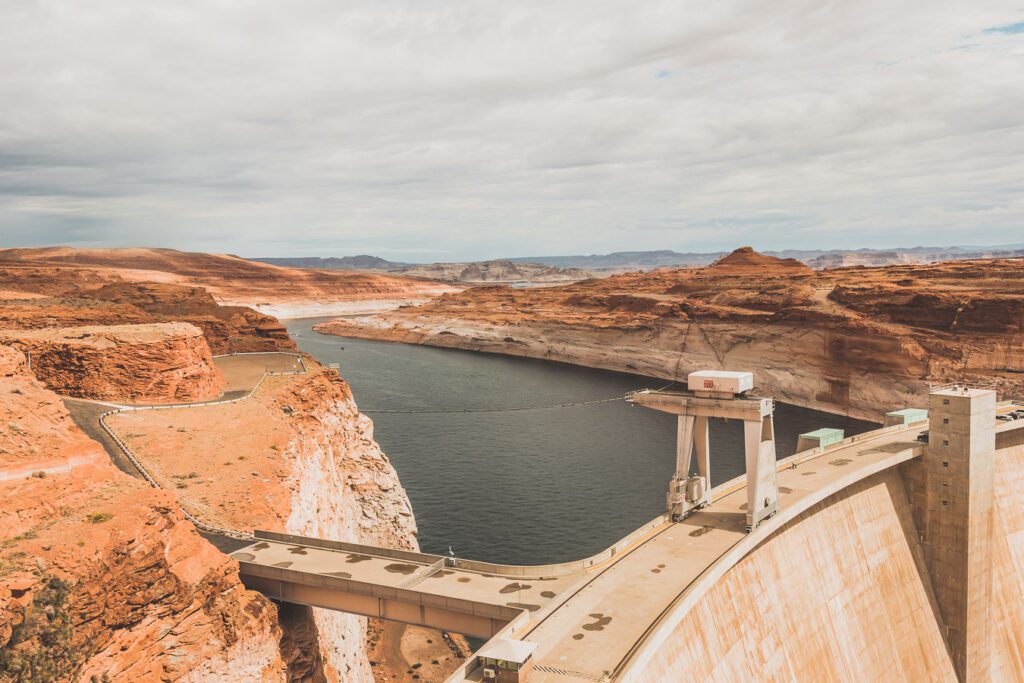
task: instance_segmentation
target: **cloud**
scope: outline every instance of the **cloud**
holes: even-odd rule
[[[831,3],[812,1],[698,3],[693,1],[611,2],[368,1],[123,3],[13,0],[0,6],[0,243],[150,244],[258,255],[374,253],[432,260],[656,248],[723,249],[749,242],[765,248],[1004,242],[1021,231],[1024,153],[1024,93],[1017,82],[1024,62],[1014,7],[1002,2]]]

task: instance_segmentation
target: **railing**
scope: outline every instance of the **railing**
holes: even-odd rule
[[[404,589],[409,589],[442,570],[446,564],[446,558],[442,558],[430,565],[423,567],[407,579],[399,584],[397,588]]]
[[[126,444],[110,427],[105,420],[108,416],[122,412],[150,410],[162,410],[203,407],[231,404],[246,400],[252,397],[268,376],[293,375],[307,374],[308,370],[300,354],[280,352],[238,352],[229,354],[222,354],[212,357],[220,358],[238,355],[265,355],[270,354],[294,356],[302,369],[291,371],[265,371],[250,391],[243,396],[237,398],[199,403],[150,406],[122,406],[101,414],[99,418],[100,426],[118,447],[147,482],[156,489],[163,488]],[[254,533],[220,527],[206,523],[180,505],[183,515],[198,528],[206,532],[230,537],[242,540],[252,540]]]

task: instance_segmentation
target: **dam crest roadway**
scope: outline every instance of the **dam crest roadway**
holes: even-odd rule
[[[232,552],[246,586],[278,600],[442,629],[490,640],[448,680],[481,680],[498,665],[501,680],[546,681],[607,681],[652,680],[649,668],[681,619],[734,566],[782,528],[870,479],[928,455],[929,421],[896,424],[775,461],[772,444],[770,473],[765,471],[766,443],[771,435],[769,399],[739,398],[748,406],[757,401],[757,434],[751,437],[747,474],[700,493],[692,506],[672,507],[689,476],[694,427],[685,425],[686,404],[719,401],[724,397],[697,397],[687,392],[643,392],[631,398],[635,403],[680,414],[679,464],[669,497],[669,509],[605,551],[574,562],[537,566],[514,566],[263,531],[235,535],[252,541]],[[998,422],[995,415],[1015,409],[1012,404],[996,404],[993,392],[944,387],[931,395],[932,423],[950,401],[974,418],[943,442],[948,449],[970,441],[971,433],[991,438],[991,453],[980,453],[991,461],[999,449],[1024,442],[1024,421]],[[231,399],[244,400],[256,390],[263,375],[228,357],[236,372],[253,381],[251,390]],[[980,632],[976,613],[960,619],[969,642]],[[697,441],[698,472],[706,477],[711,456]],[[985,665],[965,659],[955,663],[959,680],[970,680],[969,667]],[[118,447],[145,472],[144,458],[134,454],[110,431]],[[763,500],[772,507],[764,517],[752,515],[750,502]],[[947,503],[924,495],[918,505],[947,507]],[[271,367],[268,358],[289,354],[264,354],[249,361]],[[282,372],[298,372],[293,355],[281,367]],[[947,598],[939,587],[935,592],[941,608]],[[967,481],[967,489],[981,485],[982,479]],[[970,519],[961,519],[971,539]],[[986,572],[984,565],[965,571]],[[952,457],[942,452],[943,465]],[[751,481],[759,491],[751,495]]]

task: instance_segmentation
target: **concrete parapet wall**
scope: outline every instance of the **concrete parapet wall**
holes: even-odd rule
[[[996,453],[994,485],[992,609],[991,607],[993,648],[991,664],[991,681],[1024,681],[1024,444],[1005,449]]]
[[[404,550],[379,547],[347,542],[321,539],[277,532],[260,530],[253,530],[253,538],[257,540],[266,540],[303,546],[322,548],[358,554],[365,554],[428,564],[444,560],[443,556]]]
[[[461,569],[516,578],[538,578],[566,576],[579,573],[611,559],[634,542],[666,522],[666,517],[662,515],[648,522],[611,546],[589,557],[569,562],[544,565],[510,565],[471,560],[456,559],[456,566]]]

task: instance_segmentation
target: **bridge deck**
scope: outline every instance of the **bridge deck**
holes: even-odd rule
[[[394,558],[373,554],[374,548],[367,546],[359,552],[315,547],[287,542],[260,539],[255,543],[231,553],[231,557],[242,563],[243,576],[246,571],[245,564],[259,565],[373,584],[382,587],[411,590],[426,594],[528,610],[537,610],[574,580],[574,576],[519,579],[436,565],[440,557],[424,556],[429,559]]]

